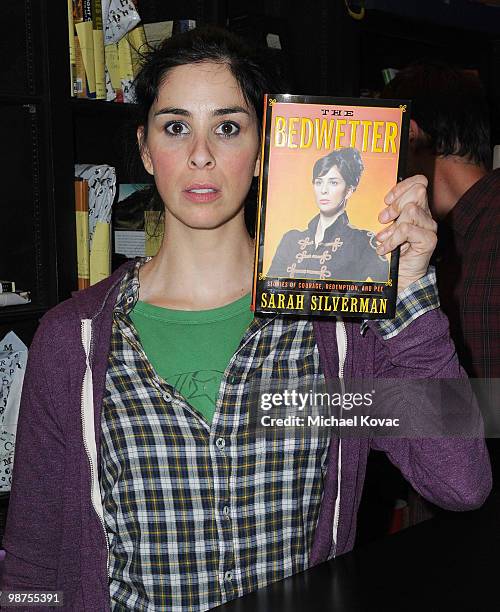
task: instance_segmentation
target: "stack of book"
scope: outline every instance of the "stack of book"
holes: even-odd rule
[[[68,30],[70,55],[71,93],[73,97],[121,102],[134,102],[132,82],[139,71],[143,55],[173,33],[193,29],[197,23],[193,20],[165,21],[154,23],[142,24],[137,9],[140,0],[71,0],[67,0],[68,8]]]
[[[116,176],[115,169],[106,165],[90,165],[76,164],[75,169],[75,196],[77,259],[78,277],[78,289],[83,289],[98,282],[111,274],[111,210],[116,191]]]

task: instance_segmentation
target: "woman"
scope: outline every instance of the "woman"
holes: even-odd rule
[[[313,168],[313,185],[319,214],[312,219],[305,231],[291,230],[284,235],[279,245],[268,273],[268,277],[281,277],[364,281],[368,279],[380,282],[387,282],[389,275],[389,262],[386,257],[377,254],[374,233],[351,226],[345,209],[347,202],[358,186],[364,167],[359,151],[354,148],[345,148],[333,152],[316,161]]]
[[[379,237],[383,253],[402,243],[400,291],[411,299],[411,317],[401,304],[392,339],[386,340],[376,321],[362,337],[357,324],[254,317],[248,311],[254,248],[244,224],[244,199],[259,166],[259,114],[265,81],[257,64],[240,42],[222,31],[200,30],[170,39],[149,57],[136,82],[137,99],[144,114],[137,134],[144,166],[153,175],[164,206],[165,238],[157,257],[124,266],[110,278],[74,296],[45,315],[31,347],[20,416],[13,487],[4,546],[7,552],[3,589],[62,589],[65,610],[205,610],[352,548],[369,441],[341,440],[322,435],[299,444],[287,439],[266,440],[248,433],[249,381],[268,387],[276,378],[283,385],[298,378],[306,384],[324,376],[404,376],[410,362],[413,376],[460,376],[444,317],[439,311],[426,270],[436,235],[425,201],[425,179],[417,176],[393,188],[382,221],[397,220]],[[397,442],[389,439],[370,443],[373,447],[386,450],[418,491],[437,504],[458,509],[479,506],[490,489],[489,465],[482,440]],[[176,387],[180,375],[189,371],[198,388],[189,401]],[[215,395],[215,402],[202,402],[199,397]],[[410,399],[397,396],[392,401],[406,404]]]

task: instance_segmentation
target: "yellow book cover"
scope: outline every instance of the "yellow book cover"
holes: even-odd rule
[[[96,86],[95,77],[94,50],[94,42],[92,21],[83,21],[75,24],[75,27],[80,47],[87,80],[88,90],[89,97],[95,97]]]
[[[364,318],[393,318],[395,311],[399,249],[384,257],[377,254],[375,234],[385,227],[378,220],[378,214],[384,207],[384,196],[403,176],[409,123],[409,103],[405,101],[333,98],[268,93],[265,99],[265,111],[259,192],[259,206],[252,305],[255,312],[313,316],[339,316]]]
[[[87,98],[88,96],[86,73],[78,37],[75,34],[74,38],[75,54],[75,65],[73,75],[73,88],[75,96],[81,98]]]
[[[97,220],[90,249],[90,286],[109,276],[111,272],[111,224],[106,222],[98,221]]]
[[[117,102],[122,98],[122,94],[120,72],[119,56],[117,43],[112,43],[114,44],[105,45],[105,59],[106,65],[110,78],[112,86],[117,95]]]

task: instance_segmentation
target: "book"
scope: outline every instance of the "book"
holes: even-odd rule
[[[112,219],[114,242],[114,255],[121,255],[128,259],[145,256],[146,242],[144,212],[149,209],[152,195],[151,184],[138,184],[120,183],[118,187],[118,196],[113,208]]]
[[[79,28],[84,21],[84,13],[83,0],[72,0],[72,12],[73,34],[74,59],[73,74],[73,88],[74,96],[81,98],[87,98],[89,93],[83,53],[79,38],[77,31],[77,27]],[[70,61],[71,59],[71,49],[70,51]]]
[[[14,281],[0,280],[0,293],[7,292],[14,292],[15,290],[15,283]]]
[[[88,181],[84,179],[75,179],[74,183],[75,195],[76,233],[78,290],[87,288],[90,284],[90,261],[89,238],[89,206]]]
[[[72,0],[67,0],[68,33],[69,39],[68,41],[69,45],[70,75],[70,94],[73,98],[75,95],[74,81],[75,75],[76,65],[75,42],[74,30],[73,13],[73,4]]]
[[[95,84],[96,88],[96,99],[106,99],[105,64],[104,37],[102,14],[102,0],[92,0],[93,43],[94,57]]]
[[[75,164],[75,176],[84,179],[88,182],[88,215],[90,255],[89,264],[90,286],[107,277],[111,272],[111,212],[116,190],[116,172],[114,168],[104,164],[97,165]]]
[[[284,94],[270,94],[265,96],[265,113],[263,131],[252,308],[259,313],[276,313],[309,317],[341,316],[368,319],[393,317],[395,313],[399,248],[386,256],[377,255],[375,234],[385,226],[378,221],[378,214],[384,207],[384,196],[403,176],[409,124],[409,103],[405,101],[315,97]]]

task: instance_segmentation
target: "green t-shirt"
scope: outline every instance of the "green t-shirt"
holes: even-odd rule
[[[131,312],[131,317],[146,355],[158,374],[181,393],[186,400],[201,413],[209,424],[212,420],[223,374],[253,317],[250,307],[250,293],[232,303],[215,309],[196,311],[173,310],[138,301]]]

